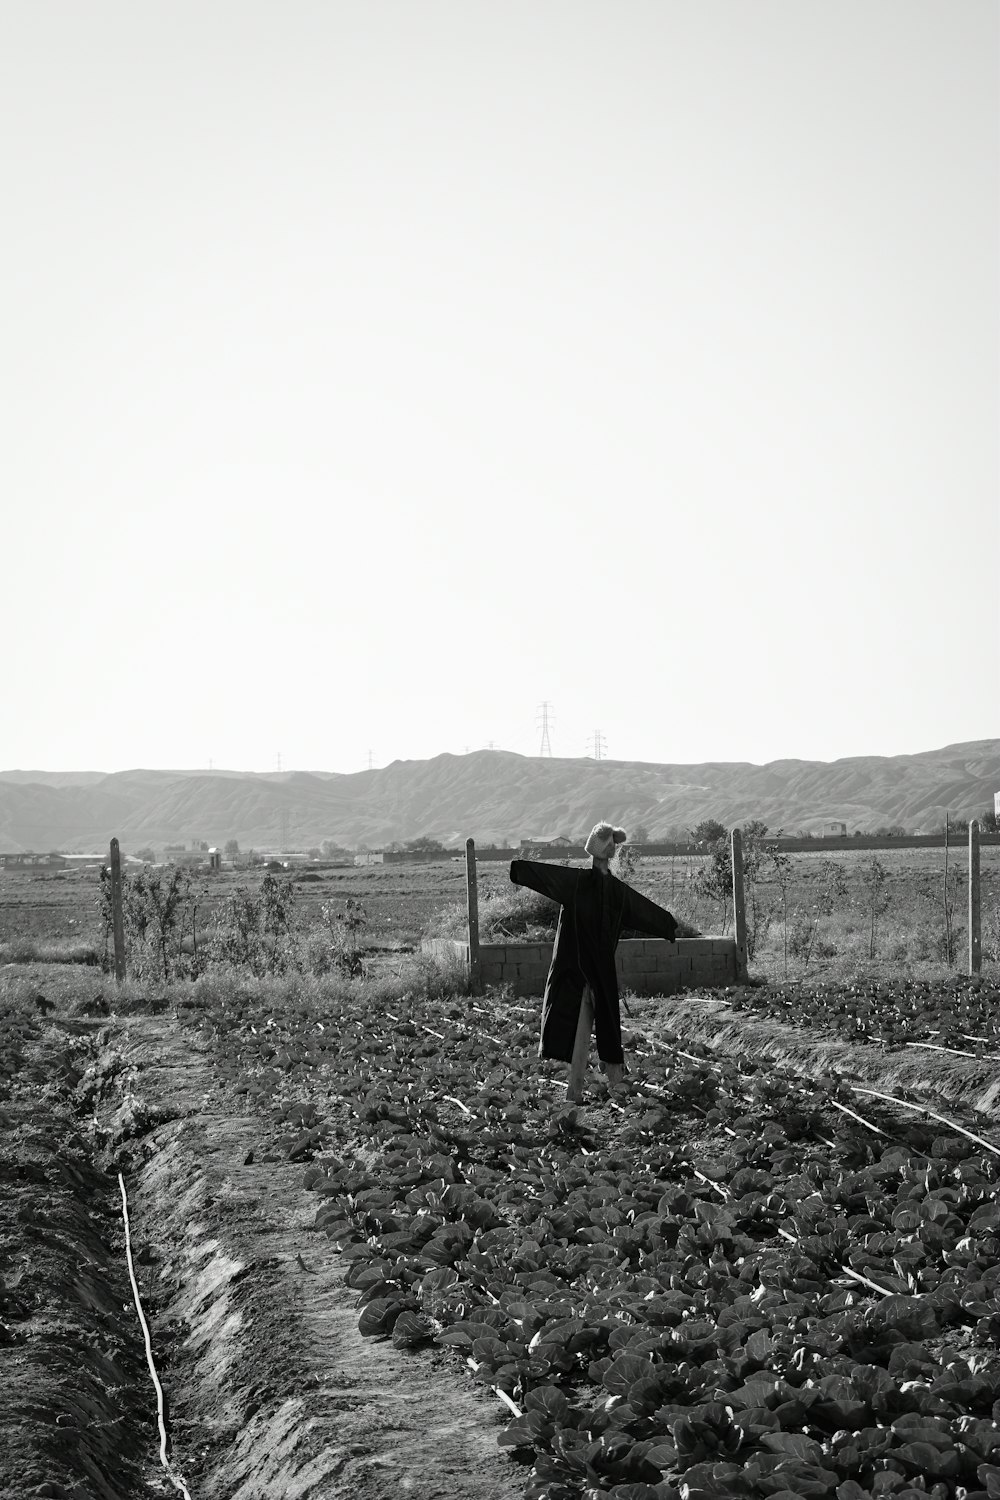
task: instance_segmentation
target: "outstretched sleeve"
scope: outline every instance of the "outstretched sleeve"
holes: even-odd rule
[[[515,884],[529,887],[559,904],[563,904],[570,900],[576,888],[580,871],[537,861],[515,860],[510,865],[510,880]]]
[[[631,888],[626,886],[621,925],[672,942],[676,940],[677,922],[670,912]]]

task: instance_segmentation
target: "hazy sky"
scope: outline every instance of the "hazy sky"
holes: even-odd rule
[[[0,479],[5,640],[0,708],[0,768],[115,769],[143,765],[348,770],[487,745],[538,753],[542,701],[553,704],[552,752],[583,756],[599,730],[610,758],[684,762],[903,753],[1000,734],[1000,396],[998,6],[991,0],[149,0],[0,0]]]

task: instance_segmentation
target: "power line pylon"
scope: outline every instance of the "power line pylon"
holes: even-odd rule
[[[540,706],[541,740],[539,755],[551,757],[552,752],[549,734],[549,728],[552,706],[547,699]],[[536,724],[540,721],[536,717]]]
[[[368,762],[367,769],[373,769],[373,762],[372,751],[373,750],[369,749],[368,754]]]
[[[607,747],[605,738],[601,732],[595,729],[593,736],[593,759],[600,760],[606,755]]]

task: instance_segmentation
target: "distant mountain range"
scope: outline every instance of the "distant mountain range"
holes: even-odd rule
[[[117,835],[125,852],[205,840],[218,847],[235,838],[243,850],[303,850],[329,840],[348,848],[373,847],[426,835],[448,844],[461,844],[467,836],[498,845],[563,835],[580,842],[595,822],[606,817],[632,830],[642,824],[652,839],[678,838],[704,818],[716,818],[728,827],[758,817],[774,832],[819,831],[832,822],[845,822],[849,833],[899,824],[910,832],[937,830],[946,816],[982,816],[1000,788],[1000,739],[958,744],[914,755],[852,758],[829,762],[782,760],[763,765],[717,762],[695,765],[529,757],[502,751],[443,754],[426,761],[397,761],[383,769],[338,773],[133,770],[117,773],[0,771],[0,852],[45,851],[100,852]]]

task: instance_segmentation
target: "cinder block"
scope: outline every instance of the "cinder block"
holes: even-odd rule
[[[637,977],[654,973],[662,966],[663,961],[658,959],[651,954],[645,955],[631,954],[624,969],[626,978]]]

